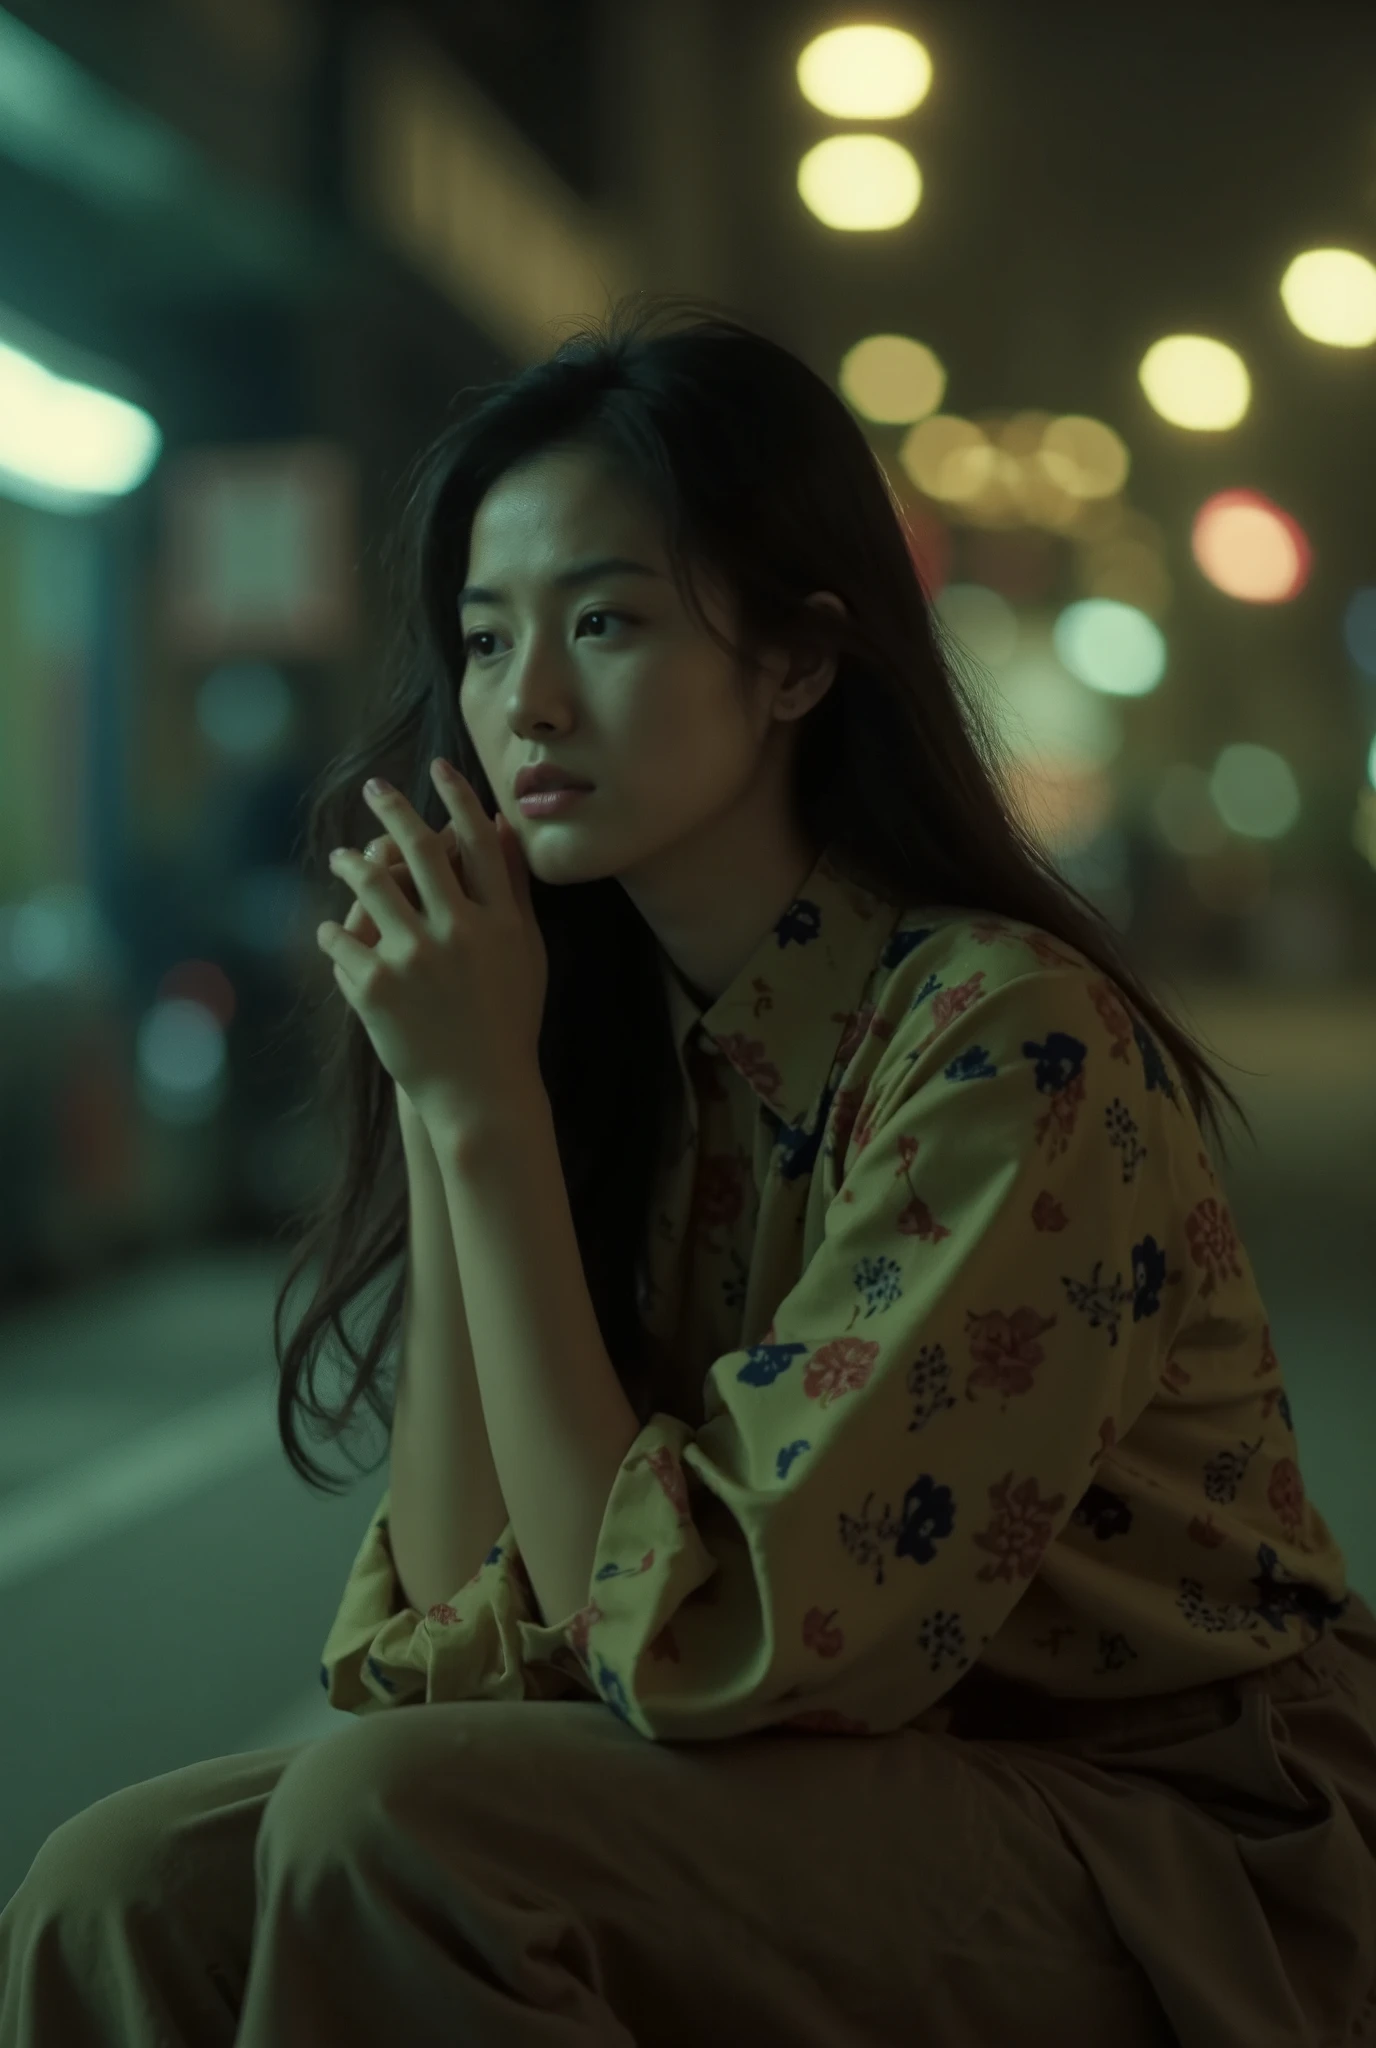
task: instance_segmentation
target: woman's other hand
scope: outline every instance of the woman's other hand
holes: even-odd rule
[[[400,849],[390,835],[383,834],[367,842],[363,851],[367,857],[384,862],[395,884],[413,908],[421,908],[416,885]],[[377,926],[359,899],[355,898],[343,923],[343,929],[367,946],[375,945],[380,935]],[[451,820],[438,834],[454,866],[458,870],[456,829]]]

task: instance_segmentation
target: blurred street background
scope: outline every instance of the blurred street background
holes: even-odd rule
[[[1216,1059],[1254,1121],[1219,1168],[1270,1311],[1309,1493],[1347,1551],[1354,1586],[1376,1599],[1376,521],[1376,12],[1334,0],[1138,6],[933,0],[878,11],[754,0],[9,0],[0,10],[0,1639],[0,1902],[58,1823],[115,1788],[206,1756],[313,1737],[341,1724],[318,1691],[319,1650],[385,1475],[383,1435],[360,1430],[339,1499],[312,1494],[288,1469],[277,1437],[270,1309],[290,1254],[282,1216],[331,1166],[306,1045],[285,1024],[327,907],[302,881],[303,792],[351,733],[389,621],[382,555],[408,468],[472,388],[553,350],[566,329],[635,289],[704,292],[793,348],[845,396],[902,500],[925,581],[1018,754],[1018,800],[1064,870],[1123,934],[1134,960]]]

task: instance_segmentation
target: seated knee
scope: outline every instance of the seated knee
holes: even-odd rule
[[[41,1844],[19,1889],[30,1901],[42,1900],[47,1907],[60,1908],[79,1903],[125,1903],[156,1894],[168,1844],[166,1818],[148,1796],[148,1785],[128,1786],[94,1802],[57,1826]]]

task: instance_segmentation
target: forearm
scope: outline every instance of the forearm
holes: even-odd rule
[[[541,1088],[483,1133],[435,1140],[455,1243],[462,1251],[469,1333],[491,1452],[519,1549],[546,1625],[565,1624],[588,1603],[597,1542],[615,1475],[641,1428],[605,1348],[583,1272],[548,1099]]]
[[[476,1571],[505,1527],[508,1515],[489,1444],[468,1329],[468,1318],[443,1179],[424,1124],[399,1094],[399,1117],[407,1165],[409,1202],[407,1274],[399,1368],[391,1434],[389,1528],[391,1548],[407,1603],[422,1613],[436,1603],[448,1601]]]

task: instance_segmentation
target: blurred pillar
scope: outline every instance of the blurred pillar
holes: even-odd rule
[[[726,158],[720,125],[729,119],[734,97],[724,88],[732,59],[713,0],[595,0],[593,19],[601,57],[597,71],[602,89],[596,117],[602,142],[601,184],[633,247],[645,289],[693,292],[730,300],[732,283],[724,194],[718,181]]]
[[[128,805],[137,775],[128,751],[137,623],[134,615],[139,584],[138,538],[128,507],[118,503],[93,520],[94,602],[86,685],[82,772],[85,800],[83,878],[103,919],[120,929],[128,911]]]

